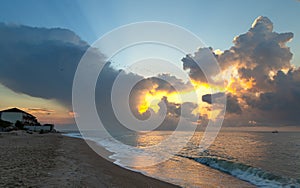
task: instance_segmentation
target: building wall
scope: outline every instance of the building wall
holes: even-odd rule
[[[8,121],[14,124],[19,120],[19,121],[23,121],[23,113],[17,112],[2,112],[1,115],[1,119],[5,121]]]
[[[41,131],[39,130],[47,131],[51,131],[52,129],[52,127],[50,126],[26,126],[25,124],[24,128],[28,130],[35,131]]]

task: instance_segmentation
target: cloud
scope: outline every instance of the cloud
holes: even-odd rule
[[[212,48],[199,48],[193,55],[189,54],[182,58],[183,65],[183,69],[188,71],[190,78],[196,81],[204,83],[208,82],[212,83],[212,77],[219,73],[219,70],[215,63],[217,63],[215,57],[214,57]]]
[[[193,87],[190,82],[185,82],[181,79],[169,74],[160,74],[155,77],[151,77],[142,79],[134,88],[134,90],[148,90],[146,91],[153,90],[154,88],[155,92],[164,91],[168,93],[172,93],[172,92],[189,90],[189,89],[193,88]]]
[[[194,114],[193,112],[198,106],[197,104],[190,102],[186,102],[182,104],[181,104],[179,108],[178,109],[179,112],[182,117],[190,121],[194,122],[198,122],[199,119],[203,119],[202,118],[200,114]]]
[[[212,48],[200,48],[193,54],[188,54],[182,59],[183,67],[194,82],[206,83],[219,73],[213,65],[216,57],[223,72],[233,67],[236,73],[231,75],[232,80],[228,80],[232,89],[227,91],[227,110],[226,118],[233,123],[254,121],[258,123],[265,121],[281,122],[286,121],[299,122],[300,106],[300,69],[295,67],[291,64],[292,54],[287,44],[293,37],[293,33],[278,33],[273,30],[273,24],[268,17],[259,16],[247,32],[234,38],[232,47],[224,52],[214,53]],[[0,73],[0,83],[17,92],[24,93],[31,96],[49,99],[54,99],[66,105],[71,111],[71,97],[73,77],[77,66],[82,56],[89,47],[87,43],[81,40],[76,34],[69,30],[56,28],[52,29],[0,24],[0,62],[1,66]],[[180,115],[193,122],[199,122],[193,110],[199,107],[193,102],[181,103],[172,101],[167,95],[174,92],[176,88],[183,92],[194,87],[188,82],[186,83],[172,75],[163,74],[156,77],[146,78],[130,73],[124,73],[123,78],[131,81],[141,79],[139,83],[135,86],[130,95],[130,106],[133,114],[140,119],[147,119],[153,111],[149,110],[143,114],[139,113],[137,108],[146,92],[166,92],[159,100],[159,107],[164,103],[167,107],[167,116],[163,124],[168,126],[176,124]],[[104,124],[111,125],[110,129],[119,129],[121,125],[114,113],[111,102],[111,91],[114,81],[122,71],[113,69],[108,62],[98,77],[96,92],[96,103],[98,112]],[[201,99],[208,105],[212,103],[211,99],[213,94],[218,103],[218,97],[225,95],[223,92],[204,95]],[[129,101],[122,100],[118,101],[120,108],[125,110]],[[98,51],[95,55],[101,60],[105,56]],[[123,100],[123,94],[121,93],[116,96]],[[251,87],[245,88],[251,82]],[[42,113],[42,109],[37,109]]]
[[[293,37],[293,33],[278,33],[273,31],[273,23],[266,17],[260,16],[254,22],[249,30],[245,33],[234,38],[233,45],[229,50],[226,50],[222,53],[213,53],[213,48],[200,48],[193,54],[188,54],[182,59],[183,65],[183,69],[187,71],[192,80],[202,83],[206,83],[210,79],[217,76],[217,72],[212,65],[213,61],[212,54],[218,61],[223,72],[233,67],[237,74],[231,73],[232,80],[227,80],[230,84],[231,90],[226,91],[227,99],[226,118],[225,123],[238,124],[247,124],[254,121],[258,124],[266,122],[278,123],[290,121],[295,122],[299,121],[300,105],[300,69],[295,68],[291,63],[292,55],[290,48],[286,45]],[[156,92],[165,91],[166,95],[174,91],[174,86],[178,87],[184,91],[190,88],[190,83],[185,83],[173,76],[169,75],[160,75],[156,78],[151,78],[143,79],[133,90],[130,104],[135,107],[139,104],[140,97],[144,96],[146,91]],[[160,98],[159,106],[162,110],[163,103],[167,108],[167,116],[164,123],[168,125],[176,123],[180,115],[193,119],[195,116],[193,110],[198,107],[193,103],[186,103],[170,102],[168,96]],[[224,96],[223,92],[218,93],[203,95],[201,100],[208,104],[212,103],[211,99],[214,95],[217,104],[219,97]],[[136,108],[131,108],[135,115],[142,119],[147,119],[151,112],[151,110],[141,115]],[[199,69],[197,63],[200,63],[201,67]],[[205,67],[206,76],[204,73],[203,67]]]
[[[56,111],[50,109],[44,108],[26,108],[26,111],[29,111],[29,113],[37,113],[44,114],[48,114],[48,115]]]
[[[256,86],[254,90],[264,91],[268,91],[272,89],[271,79],[268,75],[272,72],[276,72],[282,69],[288,69],[292,68],[291,64],[292,54],[289,47],[285,44],[293,38],[293,33],[277,33],[273,31],[273,23],[266,17],[261,16],[256,19],[247,33],[235,37],[233,42],[234,46],[227,50],[222,54],[216,56],[221,66],[224,70],[230,65],[236,65],[238,68],[238,72],[241,78],[248,80],[252,78],[255,80]]]
[[[195,123],[197,124],[201,118],[200,114],[194,114],[193,112],[198,106],[197,104],[190,102],[186,102],[181,104],[172,102],[169,102],[167,97],[165,96],[164,96],[159,103],[160,109],[158,113],[158,114],[162,114],[164,109],[164,105],[166,108],[166,116],[164,121],[157,130],[174,130],[179,120],[179,118],[182,118],[186,120],[191,123]],[[185,126],[189,126],[191,125],[187,125]]]
[[[238,100],[237,97],[231,94],[228,94],[227,97],[227,101],[226,112],[238,114],[241,114],[242,112],[242,110],[239,103],[238,104]]]
[[[299,115],[300,111],[300,68],[288,71],[288,74],[281,71],[278,71],[274,78],[272,82],[275,88],[273,92],[266,92],[259,95],[259,97],[243,96],[248,105],[253,108],[261,110],[267,112],[269,112],[268,116],[274,120],[295,121],[299,121],[300,119]]]
[[[180,91],[183,91],[191,89],[193,87],[191,83],[189,82],[184,82],[183,80],[176,77],[172,75],[168,74],[161,74],[154,78],[152,79],[157,79],[161,81],[162,80],[166,82],[164,83],[169,83],[167,85],[168,89],[171,85],[173,89],[172,89],[169,91],[174,91],[176,89]],[[166,90],[165,88],[160,86],[158,89]],[[167,84],[163,84],[165,85]]]
[[[245,33],[234,38],[232,47],[224,52],[218,51],[218,53],[214,53],[212,48],[205,48],[213,53],[219,64],[227,81],[226,93],[227,97],[226,122],[237,124],[239,123],[243,124],[250,121],[279,123],[284,122],[292,122],[296,123],[300,118],[297,114],[300,114],[300,69],[291,64],[291,60],[293,56],[287,44],[293,37],[293,33],[289,32],[285,33],[278,33],[273,31],[274,27],[270,19],[260,15],[253,23],[250,29]],[[196,59],[203,62],[205,58],[205,53],[201,53],[204,49],[200,49],[193,55],[188,55],[182,59],[183,63],[183,68],[188,71],[189,75],[193,80],[205,83],[207,77],[219,76],[212,71],[209,76],[205,76],[203,72],[196,64]],[[217,104],[219,98],[225,93],[219,92],[220,93],[207,94],[202,96],[202,101],[212,105],[212,96]],[[210,62],[205,66],[210,67]]]
[[[7,87],[18,93],[24,93],[31,96],[49,99],[54,99],[65,105],[72,111],[72,106],[71,102],[72,96],[72,84],[74,75],[78,64],[82,56],[90,46],[79,38],[76,34],[69,30],[57,28],[53,29],[37,28],[19,25],[14,25],[0,24],[0,62],[1,66],[0,73],[0,82]],[[110,125],[108,129],[114,132],[113,130],[128,130],[121,125],[113,110],[111,100],[111,94],[112,86],[116,78],[122,71],[113,69],[108,61],[99,75],[96,90],[96,106],[102,121],[106,125]],[[144,80],[135,88],[130,99],[134,107],[135,102],[139,100],[140,94],[154,85],[156,86],[155,91],[175,92],[175,88],[170,85],[174,85],[181,90],[192,86],[173,76],[165,74],[159,75],[158,78],[151,78],[145,79],[138,75],[127,73],[122,76],[128,81],[140,79]],[[26,109],[32,112],[46,114],[53,113],[50,109]],[[132,109],[133,113],[138,117],[142,119],[147,119],[149,114],[139,114],[136,109]],[[117,103],[121,109],[125,109],[129,101],[121,100]],[[95,55],[101,60],[105,58],[100,52],[96,51]],[[124,99],[124,93],[119,93],[116,98]],[[163,122],[170,127],[171,120]],[[75,114],[77,112],[72,112],[71,115]],[[175,123],[176,119],[171,122]]]
[[[110,134],[118,134],[115,130],[132,132],[124,127],[121,121],[120,123],[112,107],[111,98],[112,86],[116,79],[121,74],[121,79],[126,82],[132,80],[140,80],[131,91],[129,98],[129,101],[124,100],[126,94],[121,92],[116,93],[115,103],[116,103],[119,111],[126,113],[128,102],[129,102],[131,111],[135,118],[142,120],[147,120],[150,116],[156,119],[163,117],[163,110],[166,109],[166,115],[163,119],[163,122],[155,130],[174,130],[176,127],[179,120],[179,116],[181,116],[190,122],[196,122],[198,118],[197,116],[192,114],[192,112],[198,105],[191,103],[185,103],[181,104],[168,101],[167,94],[175,91],[171,84],[166,81],[159,78],[144,78],[138,75],[125,73],[109,68],[109,64],[107,64],[108,69],[99,75],[96,92],[96,104],[99,116],[104,125],[110,125],[106,129],[112,133]],[[138,110],[141,101],[145,95],[145,93],[152,92],[153,94],[157,92],[162,92],[164,91],[166,95],[162,95],[162,97],[157,99],[159,111],[155,112],[150,108],[145,112],[141,114]],[[157,77],[165,77],[166,80],[180,82],[180,80],[168,75],[161,75]],[[127,87],[127,85],[123,85],[119,87]],[[138,124],[137,124],[133,126],[143,126]]]
[[[169,74],[161,74],[154,77],[146,78],[142,78],[133,88],[131,91],[131,98],[130,105],[133,112],[137,117],[140,117],[141,115],[138,109],[143,103],[148,102],[152,104],[157,103],[161,100],[163,96],[173,95],[178,97],[173,97],[173,101],[178,99],[179,101],[180,99],[180,93],[187,91],[192,91],[193,87],[190,82],[185,82],[182,80],[176,77]],[[145,101],[145,96],[148,96],[149,99]],[[143,116],[148,117],[145,113]],[[150,99],[154,101],[149,101]]]
[[[43,28],[33,27],[22,25],[8,24],[0,23],[0,30],[1,42],[9,45],[13,43],[18,43],[23,42],[21,43],[35,44],[39,44],[43,42],[58,41],[63,43],[67,43],[72,44],[78,46],[82,46],[84,47],[89,45],[85,42],[86,41],[81,40],[79,36],[78,36],[73,32],[67,29],[57,28]],[[13,36],[9,38],[5,38],[5,36]]]
[[[159,113],[163,113],[161,112],[163,108],[162,109],[162,105],[166,105],[167,110],[166,114],[169,116],[173,116],[178,117],[180,115],[180,111],[179,110],[180,104],[173,103],[169,102],[166,96],[164,96],[161,100],[161,101],[158,105],[160,106],[160,110]]]
[[[293,55],[286,43],[290,41],[293,37],[293,33],[278,33],[273,31],[273,24],[268,17],[259,16],[253,23],[249,31],[234,38],[233,45],[229,50],[226,50],[222,53],[215,55],[224,71],[230,66],[234,66],[237,68],[238,76],[232,86],[235,90],[227,100],[227,111],[236,112],[242,116],[234,118],[238,120],[245,119],[254,120],[258,122],[270,122],[274,123],[287,122],[296,122],[300,120],[298,115],[300,112],[300,80],[299,75],[300,71],[291,64],[291,60]],[[246,90],[242,82],[249,82],[252,81],[251,87]]]
[[[21,26],[0,24],[0,62],[1,66],[0,73],[0,77],[1,83],[16,92],[27,94],[31,96],[49,99],[55,99],[71,108],[71,92],[73,77],[78,63],[89,46],[70,30],[55,28],[57,29],[36,28],[19,25]]]
[[[237,97],[229,93],[225,96],[227,97],[226,103],[227,102],[226,108],[226,112],[229,113],[241,114],[242,112],[242,110],[238,102],[238,101]],[[207,103],[210,104],[215,103],[219,103],[219,98],[224,97],[225,93],[223,92],[219,92],[217,93],[211,94],[207,94],[202,96],[202,101]],[[213,100],[215,101],[212,101]]]

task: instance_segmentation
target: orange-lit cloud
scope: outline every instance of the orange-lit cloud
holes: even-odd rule
[[[218,86],[212,86],[207,83],[201,82],[195,80],[191,80],[191,87],[183,90],[175,91],[157,90],[158,86],[159,85],[155,84],[149,89],[143,92],[139,97],[139,102],[136,103],[136,107],[141,115],[146,112],[151,108],[154,112],[158,112],[160,108],[158,104],[159,104],[161,100],[165,97],[167,98],[168,102],[176,104],[182,104],[186,102],[191,102],[197,104],[198,107],[193,110],[192,114],[196,115],[199,114],[199,115],[214,119],[217,117],[221,110],[210,111],[210,105],[202,101],[202,96],[208,93],[225,92],[226,88]]]

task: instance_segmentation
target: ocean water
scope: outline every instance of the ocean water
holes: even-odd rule
[[[146,175],[184,187],[282,187],[300,187],[300,130],[291,130],[279,131],[279,133],[273,133],[269,130],[265,131],[257,130],[234,130],[230,129],[221,131],[213,143],[207,149],[203,151],[199,149],[199,144],[204,132],[196,132],[187,145],[178,152],[173,153],[173,157],[166,161],[152,166],[130,168],[133,170],[140,171]],[[120,135],[120,140],[140,148],[157,144],[168,137],[172,133],[165,131],[154,131],[149,133],[125,135]],[[122,152],[132,147],[121,148],[109,139],[100,139],[96,137],[90,137],[90,139],[114,153],[111,158],[116,160],[116,164],[123,165],[117,162],[125,158],[128,153]],[[148,163],[149,159],[145,157],[142,153],[135,152],[136,157],[131,157],[131,160],[144,164]],[[79,133],[67,133],[66,136],[81,137]],[[187,136],[183,133],[178,136],[184,137]],[[169,147],[176,147],[176,142]],[[164,151],[168,151],[168,148],[163,148]],[[179,142],[182,139],[178,138]]]

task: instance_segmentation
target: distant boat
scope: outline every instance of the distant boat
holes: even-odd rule
[[[274,130],[274,131],[271,132],[273,133],[279,133],[278,130]]]

